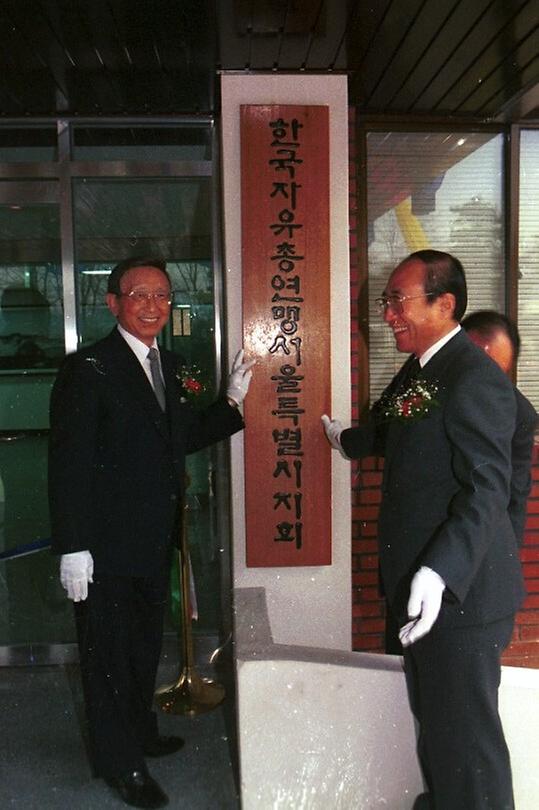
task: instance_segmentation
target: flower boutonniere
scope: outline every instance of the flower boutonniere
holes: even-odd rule
[[[394,419],[406,422],[418,420],[428,415],[431,409],[440,406],[436,396],[439,384],[419,378],[411,381],[406,388],[390,396],[382,397],[379,406],[379,416],[384,420]]]
[[[208,384],[204,381],[202,373],[199,367],[195,365],[188,366],[182,365],[175,374],[183,390],[180,402],[195,401],[198,399],[208,390]]]

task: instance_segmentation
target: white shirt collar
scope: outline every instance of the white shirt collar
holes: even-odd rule
[[[422,369],[431,358],[447,343],[462,329],[459,323],[456,327],[436,342],[431,346],[419,357],[419,362]]]
[[[118,330],[129,346],[135,354],[140,363],[144,364],[148,358],[149,346],[127,331],[119,323],[117,326]],[[151,347],[159,348],[155,337]]]

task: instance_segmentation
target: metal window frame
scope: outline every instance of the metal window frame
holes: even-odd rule
[[[170,118],[158,117],[142,118],[79,118],[69,117],[54,119],[47,118],[25,119],[3,119],[2,128],[18,128],[31,129],[56,126],[57,140],[57,161],[47,162],[20,162],[0,164],[0,180],[58,180],[58,191],[62,256],[62,274],[64,301],[64,329],[66,354],[78,349],[78,310],[76,296],[75,269],[75,251],[72,185],[74,179],[81,177],[91,178],[192,177],[210,177],[215,185],[215,179],[218,174],[215,168],[217,154],[212,151],[212,159],[205,161],[144,161],[140,160],[92,161],[72,161],[74,129],[81,126],[98,129],[114,128],[181,127],[209,127],[213,149],[216,149],[215,122],[212,116],[182,116]],[[212,226],[212,245],[215,249],[218,244],[219,199],[213,193],[212,204],[214,216]],[[215,334],[221,336],[222,299],[220,295],[219,300],[219,328]],[[221,343],[214,348],[220,370]]]
[[[356,150],[358,165],[358,287],[364,293],[358,303],[358,320],[367,326],[361,330],[361,339],[359,343],[359,368],[367,369],[367,373],[359,376],[358,383],[358,410],[360,414],[367,413],[370,404],[369,389],[368,290],[369,279],[368,254],[366,235],[368,227],[367,194],[367,150],[366,141],[368,132],[456,132],[465,130],[472,133],[494,133],[503,135],[503,163],[502,196],[504,207],[505,313],[518,324],[519,210],[520,133],[524,129],[539,129],[539,123],[535,121],[515,123],[511,124],[465,118],[422,117],[418,118],[406,118],[387,116],[363,117],[357,112],[355,120]]]

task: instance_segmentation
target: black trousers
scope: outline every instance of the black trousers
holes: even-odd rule
[[[95,774],[106,778],[123,774],[140,768],[144,765],[143,746],[157,735],[157,722],[152,706],[156,675],[161,649],[164,611],[167,595],[168,575],[163,574],[155,577],[139,578],[112,576],[94,576],[94,583],[89,585],[88,599],[75,605],[81,672],[88,726],[90,749]]]
[[[391,611],[390,608],[386,601],[385,612],[385,641],[384,650],[386,654],[403,656],[403,649],[398,635],[400,627],[399,623]],[[407,622],[404,619],[402,623]]]
[[[514,810],[510,760],[498,711],[498,692],[501,674],[500,658],[511,637],[514,617],[481,626],[458,628],[446,627],[442,615],[429,634],[404,651],[405,668],[411,708],[419,723],[418,753],[433,807],[437,810]]]

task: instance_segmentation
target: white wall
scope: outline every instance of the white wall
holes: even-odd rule
[[[350,423],[349,311],[348,174],[348,113],[346,76],[224,74],[222,78],[222,142],[225,284],[228,355],[232,358],[242,342],[240,145],[239,110],[241,104],[285,104],[328,105],[330,118],[330,167],[331,309],[332,329],[331,340],[332,398],[333,412],[346,423]],[[235,588],[261,586],[266,589],[269,615],[276,640],[282,643],[351,649],[351,576],[350,467],[337,453],[332,453],[333,529],[333,562],[331,566],[292,568],[247,568],[245,564],[245,539],[243,440],[240,433],[232,439],[232,484],[233,578]]]
[[[236,634],[237,692],[242,810],[370,810],[374,808],[409,810],[423,786],[415,748],[415,726],[409,707],[400,657],[274,644],[262,589],[245,589],[235,595],[239,611]],[[500,695],[500,709],[512,762],[516,810],[535,810],[539,805],[539,671],[503,667]]]

